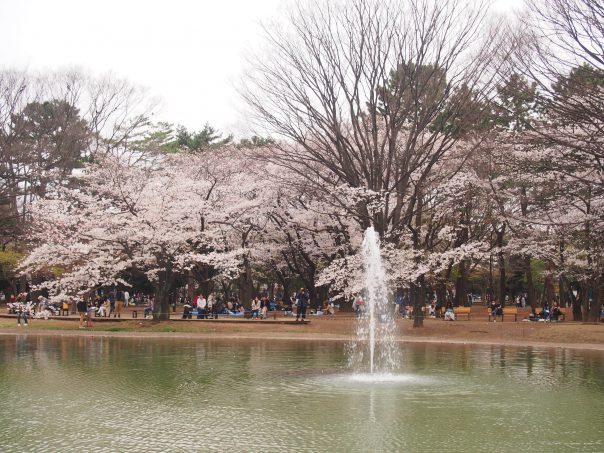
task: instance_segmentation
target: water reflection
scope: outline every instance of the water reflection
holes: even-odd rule
[[[539,451],[604,451],[599,423],[604,419],[604,354],[551,349],[422,345],[404,346],[399,372],[378,382],[348,373],[343,346],[336,344],[246,341],[232,342],[131,339],[30,337],[22,335],[0,338],[0,437],[3,451],[171,451],[210,450],[265,451],[492,451]]]

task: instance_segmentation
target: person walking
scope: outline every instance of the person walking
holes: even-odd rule
[[[308,306],[309,298],[308,294],[306,293],[305,288],[302,287],[298,293],[296,297],[297,301],[297,307],[296,322],[301,318],[304,322],[306,315],[306,310]]]

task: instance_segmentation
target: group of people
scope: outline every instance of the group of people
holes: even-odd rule
[[[207,298],[201,294],[194,297],[192,302],[188,297],[181,297],[180,301],[183,306],[183,310],[182,319],[192,319],[193,315],[196,315],[197,319],[208,319],[212,318],[216,319],[219,315],[240,316],[245,316],[245,307],[234,295],[225,302],[214,293],[210,293]],[[250,303],[250,307],[251,317],[257,319],[268,319],[268,311],[277,309],[279,306],[274,297],[271,301],[266,295],[254,297]],[[294,295],[295,304],[297,308],[296,317],[296,321],[306,319],[306,313],[309,303],[309,296],[305,289],[301,288],[299,292]],[[287,315],[293,313],[292,308],[293,304],[292,299],[286,296],[283,307]],[[333,314],[333,302],[330,309]]]
[[[183,306],[183,319],[192,319],[194,309],[198,319],[218,318],[218,315],[222,315],[243,316],[245,310],[238,300],[234,297],[229,298],[225,303],[212,292],[205,298],[202,294],[194,296],[193,301],[186,297],[181,297],[180,301]]]
[[[130,300],[130,296],[128,291],[118,290],[112,287],[106,295],[103,291],[99,291],[91,302],[91,306],[95,309],[97,316],[105,317],[109,317],[113,314],[113,318],[120,318],[124,307],[128,307]]]
[[[77,311],[80,317],[80,327],[89,324],[92,317],[108,317],[121,318],[124,308],[131,304],[144,305],[144,317],[148,318],[153,314],[155,303],[154,296],[137,293],[132,295],[126,290],[114,287],[107,290],[100,289],[89,298],[66,301],[62,303],[52,303],[48,298],[41,295],[33,302],[29,293],[23,293],[16,296],[12,295],[8,304],[9,313],[18,314],[18,326],[22,321],[27,325],[28,319],[40,313],[45,317],[56,314],[62,309],[68,311]],[[202,295],[195,296],[192,301],[188,297],[184,296],[175,299],[173,303],[174,312],[178,301],[183,305],[182,319],[192,319],[194,314],[198,319],[216,318],[220,315],[246,316],[246,309],[235,295],[224,301],[212,291],[207,298]],[[296,321],[305,320],[310,306],[310,294],[303,286],[298,292],[291,295],[286,294],[278,303],[275,297],[269,298],[266,294],[254,297],[250,302],[250,317],[260,319],[267,319],[269,311],[280,309],[284,310],[286,316],[296,316]],[[310,314],[321,315],[335,315],[335,305],[332,297]],[[360,295],[355,301],[353,307],[360,317],[364,311],[365,307],[364,301]]]
[[[18,326],[21,326],[21,320],[26,327],[28,324],[28,319],[35,318],[42,318],[47,319],[51,316],[59,314],[61,308],[65,309],[64,305],[54,302],[54,303],[42,295],[38,296],[37,300],[32,300],[31,293],[20,293],[16,295],[11,295],[7,304],[8,314],[17,314],[17,320]]]
[[[560,307],[558,303],[554,302],[551,308],[546,301],[544,305],[539,313],[531,313],[528,319],[535,321],[559,321],[565,316]]]
[[[31,299],[30,295],[27,293],[21,293],[16,296],[14,294],[10,296],[10,302],[7,303],[8,312],[12,313],[17,315],[17,324],[20,328],[22,320],[26,328],[28,325],[28,319],[34,316],[36,311],[36,305]]]

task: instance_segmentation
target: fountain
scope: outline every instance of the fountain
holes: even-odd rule
[[[388,293],[384,268],[380,253],[379,236],[373,227],[369,227],[365,232],[362,250],[364,267],[365,285],[364,311],[358,320],[356,337],[351,344],[349,350],[349,364],[358,371],[368,369],[371,376],[377,379],[379,375],[388,375],[396,369],[398,361],[398,349],[395,343],[395,337],[396,326],[394,314],[394,308],[388,301]]]

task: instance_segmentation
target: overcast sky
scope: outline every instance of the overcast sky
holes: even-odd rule
[[[75,67],[97,74],[109,71],[145,87],[162,101],[158,119],[183,124],[191,129],[200,129],[206,121],[224,131],[245,134],[246,121],[234,86],[241,76],[245,54],[261,41],[260,22],[271,18],[284,9],[289,0],[4,0],[0,1],[0,67],[23,68],[39,71]],[[507,11],[519,6],[522,0],[497,0],[495,6],[498,11]]]

